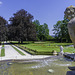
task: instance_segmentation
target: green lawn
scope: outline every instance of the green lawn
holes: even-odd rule
[[[51,52],[55,50],[55,51],[60,52],[60,46],[62,45],[64,47],[63,51],[66,52],[74,53],[73,52],[75,53],[75,49],[72,47],[67,47],[65,46],[72,45],[74,44],[72,43],[50,43],[49,41],[47,42],[38,42],[26,44],[21,44],[18,46],[22,46],[33,50],[39,52]],[[30,50],[29,49],[29,51],[30,51]]]
[[[60,50],[60,49],[61,44],[64,48],[64,50],[68,48],[65,48],[66,45],[71,45],[71,43],[53,43],[45,44],[47,43],[43,44],[40,44],[36,43],[38,44],[32,43],[34,44],[23,44],[25,45],[22,44],[20,45],[34,50],[41,51],[50,51],[50,52],[54,50],[56,50],[58,53]],[[72,46],[71,48],[73,49]]]
[[[2,46],[3,48],[1,50],[1,57],[4,56],[5,56],[5,49],[3,44]]]
[[[75,53],[75,48],[71,47],[64,47],[63,51],[65,52],[74,53]]]
[[[18,41],[10,41],[10,43],[18,43]]]
[[[64,52],[75,53],[75,49],[72,47],[67,47],[65,46],[72,45],[74,44],[72,43],[51,43],[51,41],[43,41],[45,42],[38,41],[40,42],[36,41],[37,42],[29,41],[24,41],[22,42],[27,44],[20,44],[18,45],[19,47],[22,46],[20,47],[28,52],[33,54],[37,54],[36,52],[38,52],[38,54],[42,54],[44,53],[45,55],[45,53],[49,54],[49,52],[53,52],[55,49],[55,51],[60,52],[60,46],[63,46],[65,48],[63,50]],[[19,41],[14,42],[16,41],[12,41],[13,43],[17,43]],[[26,47],[26,48],[25,49],[25,47]],[[28,49],[27,50],[27,48],[28,48]]]

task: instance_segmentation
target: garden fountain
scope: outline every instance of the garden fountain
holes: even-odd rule
[[[11,61],[13,60],[9,61],[5,61],[3,62],[4,61],[0,62],[0,75],[66,75],[66,71],[69,69],[67,67],[71,65],[71,66],[74,65],[74,62],[69,61],[69,62],[65,59],[63,57],[59,57],[58,55],[58,57],[54,56],[52,57],[47,59],[39,60],[32,60],[18,61]],[[13,64],[10,64],[11,63]]]

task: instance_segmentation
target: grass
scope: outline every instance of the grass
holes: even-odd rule
[[[23,49],[29,53],[33,54],[37,54],[42,55],[43,54],[47,55],[52,54],[52,53],[55,49],[56,52],[60,52],[60,46],[63,46],[64,49],[63,50],[64,52],[75,53],[75,49],[72,47],[67,47],[65,46],[72,45],[74,44],[72,43],[52,43],[49,41],[43,41],[45,42],[38,41],[40,42],[36,41],[37,42],[30,41],[32,42],[28,41],[29,42],[25,41],[23,42],[27,44],[17,44],[18,46],[19,47]],[[15,42],[15,41],[14,40],[14,42]]]
[[[23,43],[30,44],[28,43],[33,43],[33,41],[23,41]],[[13,43],[18,43],[16,44],[20,43],[17,41],[10,41],[10,43],[15,44]],[[21,43],[21,41],[19,42]]]
[[[4,47],[4,45],[1,46]]]
[[[63,51],[65,52],[74,53],[75,53],[75,48],[71,47],[64,47]]]
[[[3,48],[1,50],[1,57],[5,56],[5,49],[3,44],[2,46]]]
[[[16,48],[12,46],[19,54],[24,55],[25,55],[25,54]]]
[[[42,44],[38,43],[34,43],[30,44],[23,44],[25,45],[21,44],[20,43],[21,46],[29,48],[35,50],[39,52],[48,52],[46,51],[51,52],[54,50],[58,52],[60,52],[60,46],[62,45],[64,48],[65,52],[69,50],[68,49],[66,50],[65,51],[66,47],[64,46],[71,45],[73,44],[71,43],[40,43]],[[70,48],[69,52],[71,50]],[[72,49],[73,49],[73,48],[72,47]]]
[[[18,41],[10,41],[10,43],[18,43]]]

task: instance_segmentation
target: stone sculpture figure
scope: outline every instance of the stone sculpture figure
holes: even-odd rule
[[[65,18],[69,20],[70,20],[67,26],[68,27],[68,31],[71,39],[74,44],[74,49],[75,47],[75,7],[71,5],[72,6],[67,7],[64,13],[65,13]],[[67,74],[65,75],[75,75],[75,67],[69,67],[69,69],[73,70],[71,71],[67,71]]]
[[[60,50],[59,55],[63,55],[64,54],[63,50],[63,46],[60,46]]]
[[[63,52],[63,48],[64,47],[60,46],[60,52]]]
[[[75,47],[75,7],[71,5],[72,6],[67,7],[64,13],[65,13],[65,18],[69,20],[70,20],[67,26],[68,27],[68,31],[71,39],[74,44],[74,49]]]

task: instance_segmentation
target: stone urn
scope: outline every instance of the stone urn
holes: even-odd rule
[[[57,54],[57,53],[54,49],[53,54],[55,57]]]

